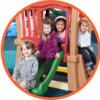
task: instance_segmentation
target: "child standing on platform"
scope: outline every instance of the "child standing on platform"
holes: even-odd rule
[[[52,61],[53,61],[55,57],[59,57],[60,55],[58,49],[58,47],[55,34],[52,30],[52,22],[50,18],[45,18],[43,21],[43,33],[41,37],[40,36],[39,45],[39,51],[36,52],[39,54],[39,63],[44,62],[45,60],[45,65],[43,75],[41,77],[41,81],[43,81],[46,77],[51,67]]]

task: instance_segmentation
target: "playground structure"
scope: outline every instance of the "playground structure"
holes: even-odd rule
[[[78,54],[77,39],[78,32],[77,31],[77,27],[79,15],[79,12],[74,8],[72,8],[68,5],[61,2],[55,1],[51,3],[49,2],[42,2],[35,4],[37,5],[32,5],[29,9],[25,9],[25,11],[20,13],[19,16],[16,17],[17,29],[17,38],[15,41],[15,43],[17,47],[17,59],[21,56],[20,45],[21,41],[25,39],[30,40],[38,47],[38,40],[42,33],[42,21],[44,16],[43,15],[43,11],[45,11],[51,8],[57,8],[62,10],[66,12],[66,38],[65,43],[63,46],[63,48],[64,52],[60,52],[61,56],[58,60],[56,57],[52,64],[52,67],[47,77],[43,82],[38,84],[35,89],[34,88],[31,92],[36,94],[39,95],[43,95],[47,90],[49,84],[55,74],[56,71],[60,71],[68,74],[68,89],[71,91],[75,90],[84,85],[87,80],[85,69],[85,66],[81,55]],[[67,65],[67,69],[66,67],[58,67],[61,61],[61,60],[63,56],[66,61]],[[67,51],[68,45],[68,41],[69,25],[71,25],[70,32],[70,50],[68,55]],[[39,69],[38,76],[42,71],[43,70],[41,66],[41,69]],[[40,65],[43,66],[43,65],[44,64]]]

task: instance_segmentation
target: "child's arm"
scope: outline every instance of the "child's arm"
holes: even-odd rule
[[[35,53],[35,56],[37,56],[41,53],[40,52],[38,49]]]
[[[92,46],[89,46],[89,49],[94,52],[94,50]]]
[[[54,36],[53,41],[53,48],[56,55],[54,56],[56,57],[60,57],[60,53],[59,52],[57,43],[55,34]]]
[[[14,66],[14,71],[12,76],[15,81],[18,75],[19,67],[20,69],[19,63],[20,62],[16,63],[15,68]]]
[[[47,39],[45,35],[42,35],[42,40],[46,41]]]
[[[38,56],[42,48],[43,44],[42,36],[41,38],[40,36],[39,42],[38,49],[35,53],[36,56]]]
[[[24,88],[27,88],[27,85],[26,80],[25,82],[24,80],[20,82],[19,85]]]
[[[39,48],[38,46],[39,51],[40,51],[43,45],[43,42],[42,37],[40,37],[39,42]]]

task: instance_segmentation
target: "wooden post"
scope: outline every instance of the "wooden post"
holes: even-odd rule
[[[77,74],[78,70],[78,56],[77,41],[77,25],[78,17],[78,13],[73,7],[72,11],[71,24],[70,42],[70,54],[67,58],[68,70],[68,84],[69,90],[74,91],[72,90],[76,90],[79,86],[78,81],[78,72]]]
[[[73,91],[74,90],[75,90],[84,85],[84,84],[87,80],[85,65],[81,54],[80,56],[78,53],[78,44],[77,46],[78,42],[77,44],[78,40],[78,34],[77,30],[78,18],[78,12],[74,9],[72,9],[72,15],[71,22],[71,26],[70,41],[70,54],[67,59],[68,69],[68,84],[69,90]]]
[[[21,16],[20,15],[16,17],[16,21],[17,29],[17,39],[15,39],[15,45],[17,46],[16,50],[17,48],[16,53],[16,61],[18,61],[18,58],[22,55],[20,45],[22,40],[21,39],[23,36],[22,25],[21,20]]]
[[[83,86],[84,84],[87,80],[86,69],[83,59],[82,55],[79,55],[79,59],[78,68],[78,75],[79,87]]]

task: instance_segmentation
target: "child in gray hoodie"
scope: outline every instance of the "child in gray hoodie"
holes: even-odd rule
[[[22,55],[23,55],[16,64],[14,68],[13,77],[16,82],[22,87],[26,89],[34,88],[36,83],[36,82],[35,78],[38,70],[38,62],[34,56],[34,53],[35,47],[33,43],[29,41],[24,41],[21,46]]]

